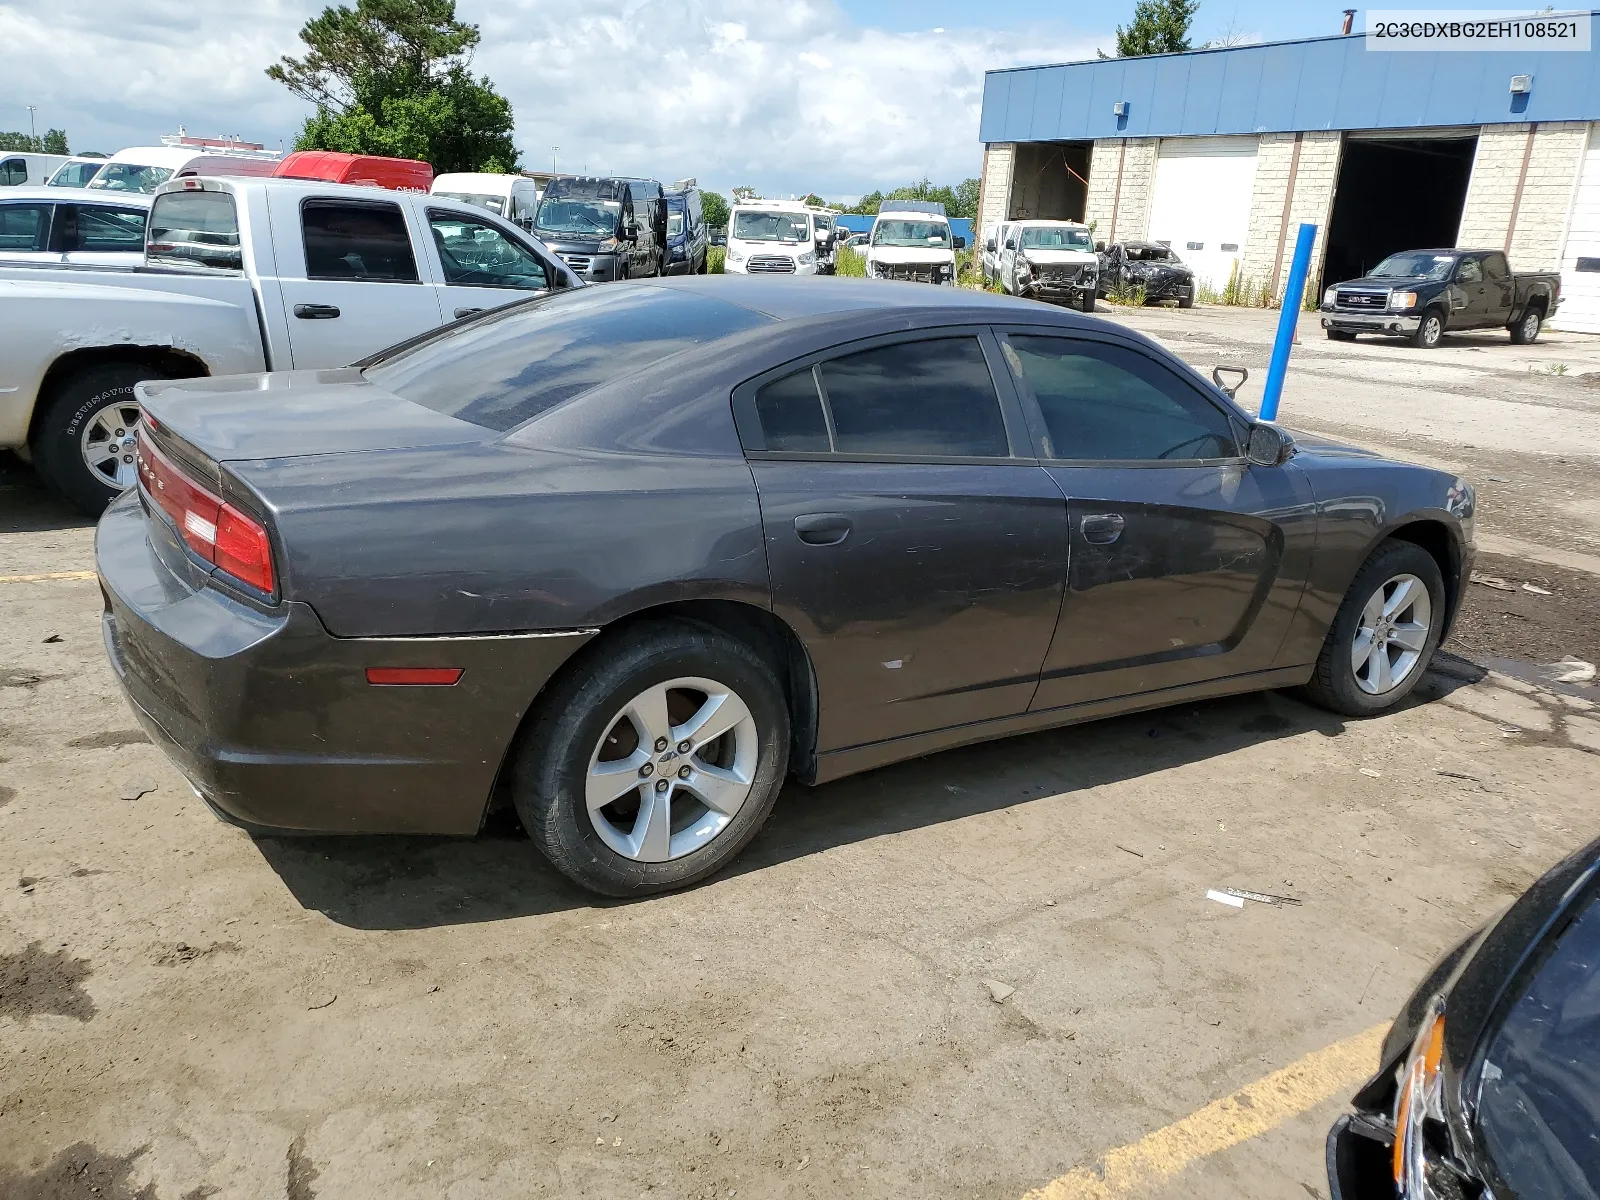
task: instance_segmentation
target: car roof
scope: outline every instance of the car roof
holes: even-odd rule
[[[1066,220],[1042,219],[1031,219],[1012,222],[1016,225],[1030,227],[1055,227],[1088,228],[1081,222]]]
[[[153,200],[152,194],[106,189],[91,190],[79,187],[51,187],[42,185],[9,186],[0,191],[0,201],[46,201],[54,203],[66,203],[108,205],[114,206],[120,203],[127,207],[149,208]]]
[[[515,182],[522,180],[531,184],[533,180],[526,180],[523,176],[506,173],[482,172],[458,172],[435,175],[432,187],[437,190],[443,182],[446,188],[468,184],[478,186],[502,189],[508,193]]]
[[[653,279],[641,284],[710,296],[785,321],[872,310],[897,310],[912,318],[919,312],[944,316],[957,309],[975,309],[975,321],[1037,320],[1044,316],[1052,321],[1069,315],[1062,309],[1035,301],[974,290],[895,281],[866,280],[835,276],[773,277],[738,275],[685,275]]]

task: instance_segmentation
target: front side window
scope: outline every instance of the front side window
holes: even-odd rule
[[[1585,911],[1570,924],[1488,1045],[1481,1074],[1478,1119],[1485,1147],[1511,1194],[1524,1197],[1564,1197],[1573,1200],[1595,1200],[1600,1194],[1600,903],[1591,901]]]
[[[141,252],[144,247],[147,213],[136,209],[117,208],[103,205],[77,205],[76,244],[65,249],[92,252]]]
[[[536,290],[549,287],[544,264],[529,250],[491,225],[455,214],[429,209],[429,222],[442,265],[446,283],[455,285],[501,287]]]
[[[51,209],[47,204],[0,204],[0,251],[25,252],[42,252],[48,249]]]
[[[82,188],[87,186],[104,166],[105,162],[92,160],[81,162],[69,162],[61,166],[52,176],[46,186],[59,187]]]
[[[388,282],[418,282],[419,278],[405,218],[398,206],[390,204],[323,200],[307,200],[302,206],[302,212],[307,278],[321,280]]]
[[[17,158],[0,161],[0,186],[16,186],[25,185],[28,180],[28,170],[26,160]]]
[[[664,289],[623,289],[591,287],[560,291],[547,298],[516,304],[424,341],[366,369],[365,378],[403,398],[450,416],[498,431],[508,430],[571,398],[685,350],[769,323],[771,317],[703,295]]]
[[[1193,461],[1237,457],[1239,448],[1228,417],[1183,379],[1142,353],[1120,346],[1052,336],[1011,335],[1009,342],[1039,405],[1047,433],[1046,458],[1091,461]]]
[[[789,243],[808,241],[810,237],[809,220],[804,213],[742,211],[735,214],[731,236],[738,240]]]
[[[1006,457],[1009,449],[998,398],[981,346],[975,337],[966,336],[898,343],[848,355],[822,363],[819,372],[832,421],[835,449],[841,454]]]
[[[239,226],[233,197],[227,193],[206,191],[169,192],[157,197],[150,213],[146,238],[146,255],[149,262],[170,265],[189,266],[200,265],[220,269],[243,270]]]
[[[667,233],[670,238],[677,238],[683,234],[685,226],[685,213],[682,201],[669,201],[667,213]]]
[[[1482,282],[1483,275],[1480,260],[1472,258],[1466,258],[1461,261],[1457,269],[1456,278],[1457,283],[1477,283]]]
[[[943,221],[880,219],[876,224],[872,233],[871,241],[873,246],[904,247],[921,247],[949,249],[952,243],[948,224]]]
[[[1046,249],[1092,251],[1092,239],[1087,229],[1045,227],[1023,229],[1020,244],[1022,249]]]
[[[146,194],[154,193],[158,187],[172,176],[174,170],[167,168],[126,163],[107,163],[87,186],[91,189],[138,192]]]

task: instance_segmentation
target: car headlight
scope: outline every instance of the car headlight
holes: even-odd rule
[[[806,251],[801,253],[797,256],[797,260],[801,265],[814,263],[816,259],[816,254],[812,251]]]
[[[1393,310],[1405,310],[1415,307],[1418,298],[1416,291],[1395,291],[1390,294],[1388,307]]]
[[[744,252],[740,250],[729,248],[726,255],[727,262],[740,263],[744,261],[746,256]]]
[[[1473,539],[1476,497],[1475,489],[1466,479],[1456,478],[1449,489],[1446,499],[1446,508],[1461,524],[1464,536],[1470,543]]]
[[[1026,275],[1031,274],[1033,269],[1033,264],[1025,257],[1019,257],[1017,264],[1017,270],[1019,274]]]
[[[1392,1164],[1393,1174],[1399,1193],[1404,1196],[1421,1196],[1435,1194],[1425,1185],[1428,1149],[1423,1127],[1426,1121],[1440,1122],[1444,1121],[1442,1076],[1440,1069],[1444,1043],[1445,1021],[1436,999],[1422,1024],[1400,1076],[1395,1115],[1395,1138]]]
[[[1336,304],[1337,294],[1337,286],[1331,286],[1326,288],[1323,297],[1323,305],[1331,307]]]

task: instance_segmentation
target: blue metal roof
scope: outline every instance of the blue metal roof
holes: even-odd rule
[[[985,75],[980,141],[1003,142],[1302,131],[1381,129],[1600,119],[1600,75],[1595,52],[1468,51],[1368,51],[1364,34],[993,71]],[[1534,75],[1531,95],[1511,96],[1508,83],[1513,74]],[[1129,105],[1125,117],[1113,115],[1118,101]]]

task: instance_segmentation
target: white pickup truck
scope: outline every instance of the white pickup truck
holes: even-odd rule
[[[144,265],[120,270],[48,265],[0,265],[0,445],[32,459],[45,482],[85,512],[96,514],[134,479],[132,440],[140,417],[132,389],[140,380],[337,367],[455,319],[551,288],[584,286],[579,278],[537,240],[482,208],[433,196],[291,179],[206,177],[174,180],[159,188],[151,208]]]

